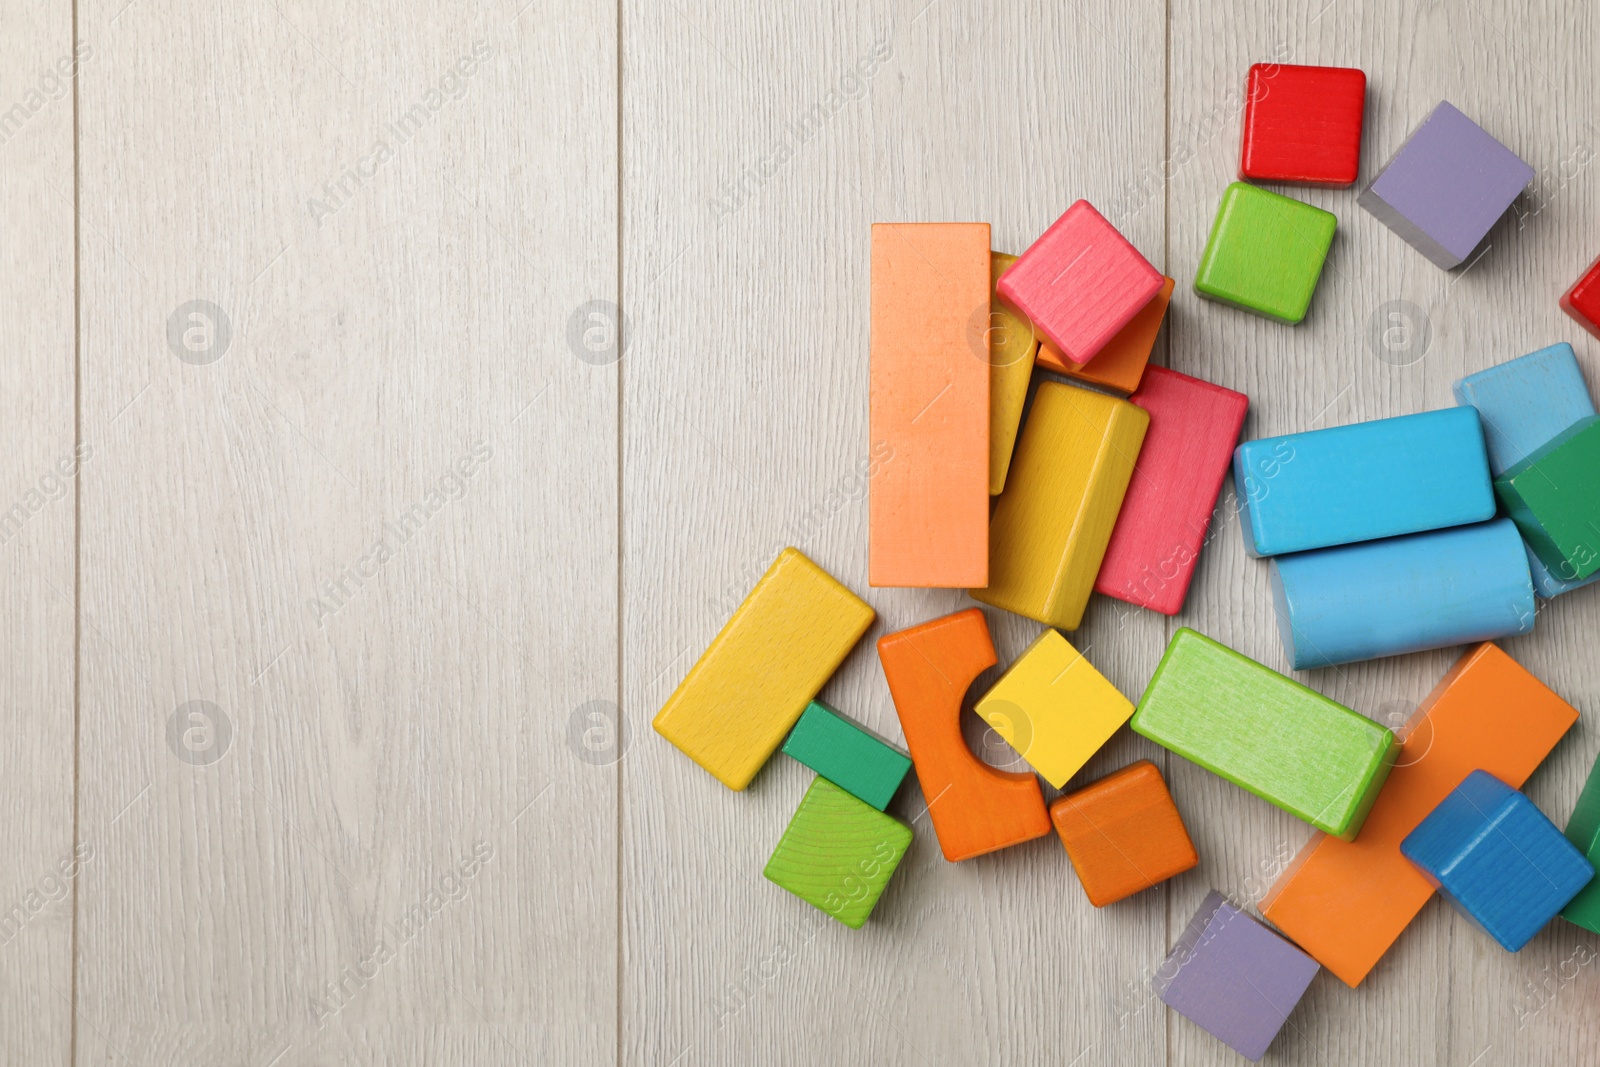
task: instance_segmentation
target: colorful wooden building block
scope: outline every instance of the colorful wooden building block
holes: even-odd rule
[[[1152,761],[1142,760],[1054,801],[1048,810],[1086,894],[1094,907],[1103,907],[1144,890],[1198,865],[1198,856],[1162,776]]]
[[[1304,319],[1334,237],[1337,223],[1335,215],[1305,203],[1238,181],[1225,190],[1193,284],[1199,295],[1293,325]]]
[[[1590,416],[1574,424],[1496,478],[1494,489],[1523,536],[1538,557],[1555,575],[1580,581],[1600,572],[1600,416]]]
[[[1318,964],[1295,946],[1239,910],[1214,891],[1209,894],[1152,980],[1154,991],[1168,1005],[1251,1061],[1260,1060],[1317,973]]]
[[[1094,586],[1097,592],[1173,616],[1183,606],[1248,407],[1247,396],[1160,366],[1150,367],[1130,401],[1150,414],[1150,425]]]
[[[1257,63],[1248,72],[1239,178],[1251,180],[1340,187],[1352,185],[1358,178],[1367,76],[1360,69]]]
[[[990,573],[987,587],[970,590],[972,598],[1064,630],[1075,630],[1080,624],[1131,477],[1149,421],[1148,413],[1127,401],[1059,382],[1042,382],[1037,389],[1031,412],[1022,432],[1005,492],[999,497],[990,524]]]
[[[1566,837],[1592,865],[1600,864],[1600,759],[1591,769],[1564,832]],[[1560,915],[1567,921],[1595,933],[1600,933],[1600,878],[1586,885],[1563,909]]]
[[[1068,360],[1046,342],[1041,342],[1037,355],[1037,364],[1070,378],[1130,393],[1138,388],[1150,358],[1175,287],[1175,280],[1167,277],[1154,298],[1088,362],[1080,365]]]
[[[1135,731],[1324,831],[1347,840],[1355,838],[1395,759],[1399,745],[1388,729],[1221,644],[1190,629],[1180,627],[1173,636],[1130,722]]]
[[[1270,581],[1281,639],[1292,668],[1302,670],[1519,635],[1533,630],[1537,606],[1522,538],[1510,520],[1499,520],[1282,556],[1271,560]]]
[[[969,609],[882,637],[878,643],[880,659],[941,850],[953,863],[1048,834],[1051,825],[1038,781],[1032,774],[1001,771],[978,760],[967,746],[960,725],[963,695],[976,677],[997,662],[987,625],[979,609]]]
[[[1260,904],[1262,914],[1351,988],[1363,980],[1432,896],[1434,889],[1400,852],[1400,843],[1472,770],[1482,768],[1519,788],[1578,719],[1578,712],[1497,646],[1487,642],[1468,652],[1448,671],[1403,727],[1402,750],[1358,837],[1350,842],[1316,833],[1278,878]]]
[[[742,791],[777,748],[806,707],[875,619],[873,609],[793,547],[783,550],[656,715],[654,729],[731,789]]]
[[[1600,337],[1600,259],[1596,259],[1574,285],[1566,291],[1560,299],[1561,308],[1591,334]]]
[[[850,927],[858,930],[868,919],[914,836],[910,827],[874,808],[827,779],[819,777],[813,781],[763,871],[763,876]]]
[[[911,767],[910,758],[821,702],[812,700],[783,745],[783,752],[876,809],[884,811]]]
[[[1240,444],[1233,459],[1246,552],[1253,556],[1271,556],[1485,521],[1495,516],[1496,506],[1483,437],[1475,409],[1458,407],[1256,440]]]
[[[975,711],[1050,784],[1060,790],[1132,715],[1134,705],[1055,629],[1046,629],[975,705]]]
[[[1508,950],[1518,951],[1594,878],[1595,868],[1523,794],[1481,769],[1472,771],[1401,843],[1401,852],[1450,903]]]
[[[989,314],[991,286],[990,227],[985,223],[874,224],[872,231],[871,274],[870,435],[875,448],[882,442],[891,456],[872,477],[869,496],[869,584],[875,587],[979,587],[987,582],[987,527],[989,511],[990,389]]]
[[[990,381],[990,446],[989,489],[990,495],[997,495],[1003,490],[1027,393],[1038,344],[1031,323],[1004,304],[991,293],[989,340]],[[1015,260],[1016,256],[991,252],[991,278],[994,283]]]
[[[1402,144],[1393,157],[1360,195],[1358,203],[1439,267],[1449,270],[1466,261],[1523,189],[1536,177],[1532,167],[1448,102],[1441,102]]]
[[[1576,422],[1597,413],[1571,345],[1563,342],[1469,375],[1453,384],[1457,404],[1474,406],[1479,412],[1487,446],[1491,474],[1497,477]],[[1600,573],[1583,580],[1558,578],[1529,547],[1527,553],[1535,594],[1548,599],[1600,580]]]
[[[1088,201],[1078,200],[998,279],[999,296],[1029,318],[1040,336],[1068,360],[1080,364],[1088,362],[1154,298],[1162,284],[1162,276]]]

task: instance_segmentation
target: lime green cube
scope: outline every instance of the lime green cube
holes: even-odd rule
[[[1194,288],[1200,296],[1239,307],[1293,325],[1304,319],[1336,231],[1336,216],[1311,205],[1237,181],[1225,191],[1195,278]]]
[[[766,878],[856,930],[864,924],[898,866],[913,836],[909,827],[820,776],[813,781],[763,872]]]

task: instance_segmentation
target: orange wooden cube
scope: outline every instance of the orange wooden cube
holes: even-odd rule
[[[1152,762],[1143,759],[1050,804],[1050,816],[1092,905],[1101,908],[1197,866],[1198,856],[1160,772]]]

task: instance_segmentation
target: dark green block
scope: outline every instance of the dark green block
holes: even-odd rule
[[[1582,580],[1600,571],[1600,414],[1582,419],[1496,478],[1495,491],[1530,547],[1551,572],[1565,581]]]
[[[1567,839],[1582,852],[1592,864],[1600,863],[1600,759],[1591,771],[1564,832]],[[1561,913],[1562,918],[1592,932],[1600,933],[1600,879],[1592,881],[1565,906]]]
[[[866,804],[820,776],[811,785],[763,872],[765,877],[852,928],[860,928],[867,920],[909,846],[913,833],[908,826]]]
[[[802,715],[784,745],[782,751],[880,811],[885,809],[911,767],[911,759],[822,703],[813,701]]]

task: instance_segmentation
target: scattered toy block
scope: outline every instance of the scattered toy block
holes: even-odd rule
[[[876,617],[872,608],[793,547],[783,550],[656,715],[652,725],[656,731],[734,791],[743,790],[770,757],[807,706]]]
[[[871,272],[870,440],[886,445],[892,457],[872,477],[869,497],[869,584],[875,587],[965,587],[986,585],[990,410],[990,229],[988,223],[873,224]]]
[[[1065,358],[1046,342],[1041,342],[1037,355],[1037,364],[1076,380],[1084,381],[1130,393],[1138,388],[1150,358],[1175,287],[1175,280],[1167,277],[1154,298],[1087,363],[1079,365]]]
[[[1600,337],[1600,259],[1596,259],[1589,266],[1582,277],[1560,298],[1560,305],[1563,310],[1591,334]]]
[[[1174,616],[1183,607],[1247,410],[1248,398],[1242,394],[1159,366],[1150,368],[1130,402],[1150,413],[1150,425],[1094,586],[1097,592]]]
[[[1591,769],[1564,832],[1565,836],[1584,856],[1593,865],[1600,863],[1600,759]],[[1595,933],[1600,933],[1600,880],[1589,882],[1563,909],[1560,915],[1567,921]]]
[[[1260,1060],[1317,973],[1318,963],[1297,948],[1226,901],[1219,892],[1210,892],[1151,982],[1162,1001],[1250,1060]]]
[[[1464,655],[1443,677],[1404,725],[1402,750],[1361,831],[1353,842],[1316,833],[1271,887],[1259,906],[1263,915],[1350,987],[1358,986],[1433,895],[1434,889],[1400,852],[1400,842],[1474,769],[1483,768],[1519,788],[1577,720],[1579,712],[1497,646],[1486,642]]]
[[[1288,555],[1271,560],[1270,581],[1282,645],[1293,669],[1303,670],[1531,633],[1536,618],[1536,603],[1523,540],[1510,520],[1500,520]]]
[[[990,382],[990,433],[989,494],[998,495],[1004,487],[1038,346],[1031,322],[1000,302],[997,295],[991,294],[989,340]],[[993,252],[991,256],[991,280],[996,283],[1000,276],[1019,257]]]
[[[893,797],[911,766],[910,758],[821,702],[813,700],[802,715],[783,746],[783,752],[881,812]]]
[[[1440,268],[1450,270],[1467,260],[1522,190],[1534,180],[1535,170],[1513,152],[1448,102],[1440,102],[1407,139],[1358,198],[1358,203]]]
[[[1246,550],[1252,556],[1271,556],[1485,521],[1495,515],[1496,507],[1483,436],[1475,409],[1458,407],[1250,441],[1240,445],[1234,454],[1234,473]]]
[[[1367,76],[1360,69],[1257,63],[1248,72],[1239,178],[1244,179],[1335,187],[1351,186],[1358,178]]]
[[[914,836],[910,827],[876,809],[827,779],[819,777],[813,781],[763,871],[764,877],[856,930],[868,919]]]
[[[1594,878],[1595,868],[1524,795],[1482,769],[1473,771],[1401,842],[1401,851],[1457,910],[1463,913],[1510,952],[1518,951]]]
[[[1089,361],[1153,299],[1162,285],[1163,276],[1085,199],[1071,205],[998,280],[997,291],[1001,298],[1028,317],[1042,339],[1048,340],[1058,354],[1078,365]]]
[[[1043,836],[1051,829],[1038,780],[1031,774],[1009,772],[988,766],[976,758],[966,744],[960,724],[963,696],[974,679],[997,661],[982,611],[972,608],[882,637],[878,643],[879,655],[941,850],[947,860],[956,862]]]
[[[990,571],[988,587],[969,590],[972,598],[1064,630],[1075,630],[1080,624],[1131,477],[1149,421],[1148,413],[1127,401],[1058,382],[1040,383],[1029,417],[1022,433],[1005,492],[999,497],[990,524]]]
[[[1196,866],[1199,858],[1160,772],[1151,761],[1144,759],[1053,802],[1048,811],[1088,897],[1094,907],[1103,907],[1144,890]]]
[[[1555,575],[1578,582],[1600,572],[1600,416],[1590,416],[1579,421],[1502,473],[1494,482],[1495,491],[1531,549]]]
[[[975,711],[1050,784],[1060,790],[1131,716],[1134,706],[1055,629],[1046,629],[975,705]]]
[[[1225,190],[1195,277],[1194,288],[1200,296],[1235,306],[1287,324],[1297,324],[1305,318],[1338,224],[1335,215],[1305,203],[1238,181]]]
[[[1355,838],[1396,758],[1399,745],[1388,729],[1221,644],[1190,629],[1181,627],[1173,636],[1131,720],[1133,730],[1324,831],[1347,840]]]

